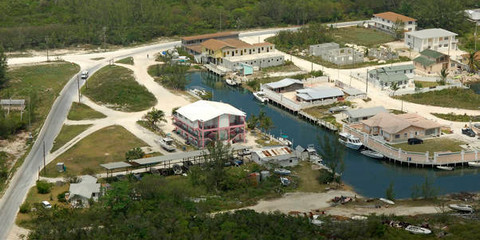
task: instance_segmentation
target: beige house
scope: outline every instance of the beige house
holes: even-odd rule
[[[429,49],[426,49],[420,53],[421,55],[413,60],[416,72],[419,73],[419,72],[428,75],[439,75],[442,69],[450,70],[450,57],[447,55],[440,52]]]
[[[366,120],[361,121],[362,127],[362,131],[371,135],[382,136],[385,141],[392,142],[402,142],[406,141],[410,138],[423,138],[436,136],[440,136],[440,129],[441,125],[435,122],[422,117],[417,114],[411,113],[396,115],[386,112],[381,112]]]

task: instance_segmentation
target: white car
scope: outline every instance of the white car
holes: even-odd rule
[[[42,201],[41,203],[44,208],[48,209],[52,208],[51,204],[47,201]]]
[[[81,75],[81,79],[87,79],[88,77],[88,71],[84,70],[86,71],[82,71]]]

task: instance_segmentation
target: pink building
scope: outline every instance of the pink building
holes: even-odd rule
[[[202,148],[206,146],[209,142],[218,140],[232,142],[230,143],[245,142],[246,114],[238,109],[228,104],[219,102],[201,100],[180,108],[176,112],[173,116],[173,122],[176,132],[192,144]]]

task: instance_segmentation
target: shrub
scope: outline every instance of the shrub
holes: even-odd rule
[[[42,180],[43,181],[37,181],[36,188],[37,186],[37,192],[41,194],[46,194],[51,192],[52,184]]]
[[[30,203],[26,202],[24,202],[20,207],[20,208],[19,212],[25,214],[30,212],[31,208],[31,207]]]
[[[57,195],[57,198],[59,202],[66,202],[66,200],[65,196],[68,191],[65,191]]]

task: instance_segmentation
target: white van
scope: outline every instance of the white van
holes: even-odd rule
[[[42,201],[41,203],[44,208],[48,209],[52,208],[51,204],[47,201]]]
[[[87,79],[88,77],[88,71],[84,70],[86,71],[82,71],[81,75],[81,79]]]

